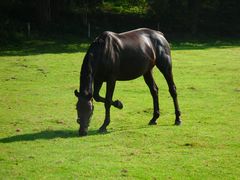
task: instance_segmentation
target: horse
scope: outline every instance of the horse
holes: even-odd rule
[[[94,108],[93,103],[93,98],[96,102],[100,102],[104,103],[105,109],[105,119],[98,131],[102,133],[107,132],[107,127],[110,122],[110,111],[111,105],[121,110],[123,107],[122,101],[117,100],[112,100],[115,87],[116,81],[126,81],[135,79],[143,75],[146,84],[149,88],[153,101],[153,116],[148,125],[156,125],[156,122],[160,115],[158,96],[158,88],[154,80],[152,71],[154,66],[158,68],[165,78],[169,87],[169,91],[174,103],[175,113],[175,125],[180,125],[181,123],[180,115],[181,115],[178,103],[176,88],[173,78],[171,56],[169,43],[161,32],[146,28],[141,28],[121,33],[117,33],[106,31],[99,35],[91,44],[83,60],[83,61],[80,73],[80,86],[79,91],[75,90],[75,95],[78,99],[76,106],[77,114],[77,121],[80,125],[79,131],[79,135],[83,136],[87,135],[91,116],[92,116]],[[102,86],[103,82],[106,82],[106,93],[105,98],[100,96],[99,92]]]

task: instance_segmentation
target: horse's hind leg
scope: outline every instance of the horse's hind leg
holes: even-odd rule
[[[150,120],[149,125],[155,125],[156,123],[156,121],[160,115],[159,110],[158,93],[158,88],[154,80],[152,75],[152,71],[150,71],[144,75],[144,79],[150,90],[153,100],[154,111],[153,114],[153,118]]]
[[[178,103],[176,87],[173,79],[172,68],[171,59],[169,55],[164,55],[162,60],[162,64],[157,64],[157,66],[164,76],[167,82],[169,89],[169,91],[173,99],[175,111],[175,115],[176,117],[175,121],[175,125],[180,125],[181,123],[180,115],[181,115]]]

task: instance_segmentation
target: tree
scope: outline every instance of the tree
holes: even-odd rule
[[[36,9],[38,20],[40,23],[40,24],[44,25],[49,23],[49,21],[50,23],[52,19],[51,12],[51,0],[37,0],[36,3]]]
[[[198,30],[199,15],[200,9],[200,0],[188,0],[188,6],[189,18],[189,22],[190,30],[192,34],[196,34]]]

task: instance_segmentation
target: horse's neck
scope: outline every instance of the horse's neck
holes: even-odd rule
[[[89,62],[87,58],[85,58],[82,65],[80,79],[80,94],[82,94],[84,96],[91,96],[92,98],[93,92],[92,88],[93,84],[93,79],[92,66],[90,62]]]

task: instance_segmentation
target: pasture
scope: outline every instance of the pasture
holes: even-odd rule
[[[133,81],[117,82],[114,98],[122,101],[124,106],[122,110],[111,108],[111,123],[106,134],[98,134],[97,131],[104,119],[104,104],[94,102],[95,108],[89,129],[89,136],[78,138],[78,125],[76,121],[76,115],[75,104],[77,100],[72,92],[79,87],[79,73],[82,61],[88,46],[88,42],[59,42],[47,40],[30,40],[22,44],[6,47],[0,49],[0,119],[1,126],[0,137],[0,179],[138,179],[240,179],[240,111],[240,43],[235,41],[179,42],[172,43],[173,71],[174,77],[177,88],[183,123],[180,127],[173,126],[175,117],[172,100],[168,92],[167,84],[162,75],[155,69],[154,76],[159,88],[159,98],[161,115],[156,126],[147,126],[152,114],[152,99],[148,89],[142,77]],[[104,88],[100,93],[104,95]]]

